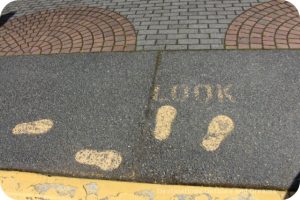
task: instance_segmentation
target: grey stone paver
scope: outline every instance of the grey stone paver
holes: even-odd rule
[[[54,9],[58,7],[81,5],[100,6],[119,13],[129,19],[134,25],[138,35],[137,50],[154,49],[153,45],[159,45],[159,49],[177,49],[191,49],[217,49],[224,48],[224,39],[227,28],[231,21],[242,12],[247,9],[256,4],[269,1],[270,0],[147,0],[59,0],[20,0],[10,4],[5,10],[5,12],[13,11],[17,11],[15,17],[45,9]],[[160,34],[160,37],[165,37],[169,39],[175,39],[176,42],[167,40],[163,41],[159,38],[155,39],[148,36]],[[199,34],[195,42],[191,43],[187,34]],[[186,44],[182,41],[186,38]],[[170,42],[172,45],[170,48]]]

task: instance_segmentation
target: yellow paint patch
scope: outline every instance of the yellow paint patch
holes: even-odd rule
[[[115,151],[107,151],[99,152],[95,150],[82,150],[78,152],[77,152],[75,156],[75,160],[80,163],[83,164],[89,165],[96,166],[105,171],[112,171],[118,168],[120,165],[122,161],[122,157],[119,152]]]
[[[0,171],[0,185],[6,194],[15,200],[34,199],[39,199],[56,200],[60,199],[67,200],[97,200],[101,199],[112,200],[190,200],[207,200],[212,199],[217,200],[239,200],[243,199],[252,200],[283,200],[287,192],[281,191],[244,189],[226,188],[191,186],[148,184],[98,180],[60,177],[54,177],[41,175],[33,173]],[[37,185],[40,187],[36,190]]]
[[[54,125],[53,121],[49,119],[42,119],[44,120],[35,121],[26,123],[18,124],[12,131],[13,134],[17,135],[24,134],[35,135],[44,134],[48,132]]]
[[[233,120],[229,117],[224,115],[220,115],[216,117],[210,122],[208,129],[208,133],[207,134],[202,141],[202,146],[205,150],[209,151],[213,151],[217,150],[222,142],[234,129],[234,124]]]
[[[177,114],[177,110],[174,107],[170,106],[166,105],[168,106],[164,106],[160,107],[157,113],[156,118],[156,124],[154,132],[154,137],[158,140],[163,141],[161,140],[166,140],[170,135],[171,134],[172,124]]]

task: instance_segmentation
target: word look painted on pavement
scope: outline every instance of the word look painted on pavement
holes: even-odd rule
[[[213,100],[216,99],[221,103],[222,103],[226,101],[233,103],[237,102],[236,101],[236,100],[231,92],[233,87],[233,85],[232,84],[224,85],[218,84],[214,85],[210,84],[198,84],[194,86],[193,86],[186,84],[177,84],[179,85],[174,85],[168,88],[163,88],[162,89],[160,85],[155,86],[154,91],[152,98],[155,101],[161,102],[170,101],[174,100],[172,101],[184,102],[190,99],[205,103],[209,103]]]

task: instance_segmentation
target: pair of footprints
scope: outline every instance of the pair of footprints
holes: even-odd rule
[[[204,137],[200,142],[200,146],[207,151],[214,151],[218,149],[222,142],[234,129],[234,124],[233,120],[229,117],[225,115],[218,115],[212,119],[208,126],[207,134]],[[169,138],[171,134],[172,130],[172,125],[177,115],[177,110],[173,107],[169,105],[166,105],[159,108],[156,115],[156,123],[153,135],[158,141],[163,141]]]
[[[75,159],[78,163],[86,165],[95,166],[99,168],[104,171],[112,171],[118,168],[122,162],[122,156],[120,152],[113,150],[99,151],[91,149],[83,149],[75,153]],[[32,136],[41,135],[48,133],[54,126],[54,122],[50,119],[43,119],[41,120],[24,123],[18,124],[14,127],[12,131],[13,135],[17,136],[20,135],[24,135],[24,134]]]

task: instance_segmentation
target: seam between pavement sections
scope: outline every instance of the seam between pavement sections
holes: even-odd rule
[[[11,171],[0,171],[1,186],[4,192],[10,197],[16,200],[33,199],[41,199],[46,200],[62,199],[69,200],[73,199],[80,200],[97,200],[101,199],[110,200],[157,200],[171,200],[193,199],[210,200],[214,199],[223,200],[239,200],[244,199],[267,200],[283,200],[286,192],[282,191],[227,188],[207,187],[164,185],[147,184],[110,181],[87,179],[72,178],[52,176],[47,176],[39,174]]]
[[[162,56],[162,51],[157,51],[155,58],[155,63],[153,76],[149,90],[149,96],[148,94],[147,104],[145,105],[144,116],[144,120],[140,122],[141,124],[141,137],[139,137],[140,141],[141,142],[137,143],[133,151],[132,152],[135,156],[135,160],[139,160],[140,156],[144,156],[139,152],[143,152],[139,150],[143,148],[144,141],[145,143],[145,138],[148,138],[149,134],[147,131],[148,131],[150,121],[151,113],[151,105],[152,101],[155,91],[156,83],[158,74],[160,67]],[[137,176],[138,174],[139,168],[134,164],[139,162],[135,162],[132,164],[133,168],[133,172],[134,176]]]
[[[162,56],[162,51],[158,51],[156,56],[156,60],[155,65],[154,74],[150,90],[150,95],[148,99],[148,103],[146,113],[145,112],[146,116],[146,120],[148,120],[149,116],[150,108],[151,104],[151,100],[152,100],[155,94],[155,89],[158,75],[160,68]]]

